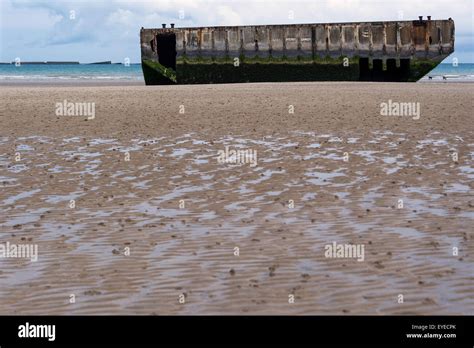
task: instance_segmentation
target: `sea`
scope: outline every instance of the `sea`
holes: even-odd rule
[[[33,65],[27,64],[19,66],[12,64],[2,64],[0,67],[0,84],[18,81],[31,82],[49,82],[62,81],[66,82],[75,81],[94,81],[135,82],[139,83],[144,81],[141,64],[132,64],[128,65],[120,64],[75,64],[67,65],[63,64],[53,65]],[[474,82],[474,64],[470,63],[461,63],[456,66],[449,64],[441,64],[420,80],[420,82]]]
[[[450,64],[440,64],[433,70],[423,77],[419,82],[437,82],[441,81],[458,82],[474,82],[474,63],[460,63],[456,65]]]

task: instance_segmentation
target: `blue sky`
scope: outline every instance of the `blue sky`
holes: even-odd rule
[[[267,24],[393,20],[402,19],[417,19],[419,15],[431,15],[433,19],[446,19],[451,16],[456,22],[456,52],[447,59],[448,63],[455,57],[461,62],[474,62],[474,0],[396,0],[252,0],[149,0],[143,1],[103,0],[0,0],[0,61],[9,62],[18,57],[23,61],[42,60],[77,60],[83,62],[110,60],[121,63],[128,57],[132,63],[140,61],[139,32],[141,27],[161,27],[161,23],[176,23],[177,27],[184,26]]]

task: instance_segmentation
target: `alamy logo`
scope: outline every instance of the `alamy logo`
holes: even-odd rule
[[[325,258],[357,258],[357,261],[360,262],[364,261],[365,257],[364,248],[364,244],[338,244],[334,242],[325,246]]]
[[[91,120],[95,118],[95,102],[69,102],[65,99],[63,102],[59,102],[55,104],[56,110],[56,116],[88,116],[88,119]]]
[[[383,116],[407,116],[412,117],[413,120],[418,120],[420,117],[420,102],[395,102],[390,99],[388,102],[384,102],[379,105],[381,109],[380,114]]]
[[[25,325],[20,325],[18,328],[18,337],[23,338],[48,338],[48,341],[55,341],[55,325],[40,325],[30,324],[26,321]]]
[[[257,164],[257,151],[248,149],[242,150],[243,149],[233,150],[228,148],[230,147],[226,145],[225,150],[219,150],[217,159],[218,163],[222,164],[226,163],[237,164],[250,164],[251,167],[255,167]]]
[[[0,244],[0,258],[30,258],[31,262],[36,262],[38,259],[38,244],[11,244],[8,242],[4,244]]]

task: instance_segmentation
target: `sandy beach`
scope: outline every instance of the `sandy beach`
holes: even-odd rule
[[[263,83],[259,84],[172,86],[0,86],[0,244],[37,244],[39,259],[0,258],[0,314],[271,314],[330,315],[395,314],[474,314],[474,167],[474,127],[473,108],[474,84],[428,83]],[[325,247],[334,243],[364,246],[364,258],[326,257]],[[419,103],[419,116],[381,116],[381,103]],[[57,114],[57,103],[94,103],[94,119],[86,115],[66,116]],[[221,163],[217,156],[225,150],[249,150],[256,154],[255,163]]]

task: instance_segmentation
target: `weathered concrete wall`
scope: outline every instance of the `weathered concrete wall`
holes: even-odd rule
[[[450,20],[417,20],[411,21],[325,24],[271,25],[259,26],[149,29],[141,29],[141,37],[142,59],[156,59],[156,55],[150,43],[156,34],[171,32],[176,33],[176,43],[177,57],[185,56],[190,59],[197,57],[237,57],[241,55],[248,57],[300,57],[304,58],[325,57],[354,56],[380,58],[405,58],[409,57],[428,58],[440,61],[454,51],[454,22]]]

